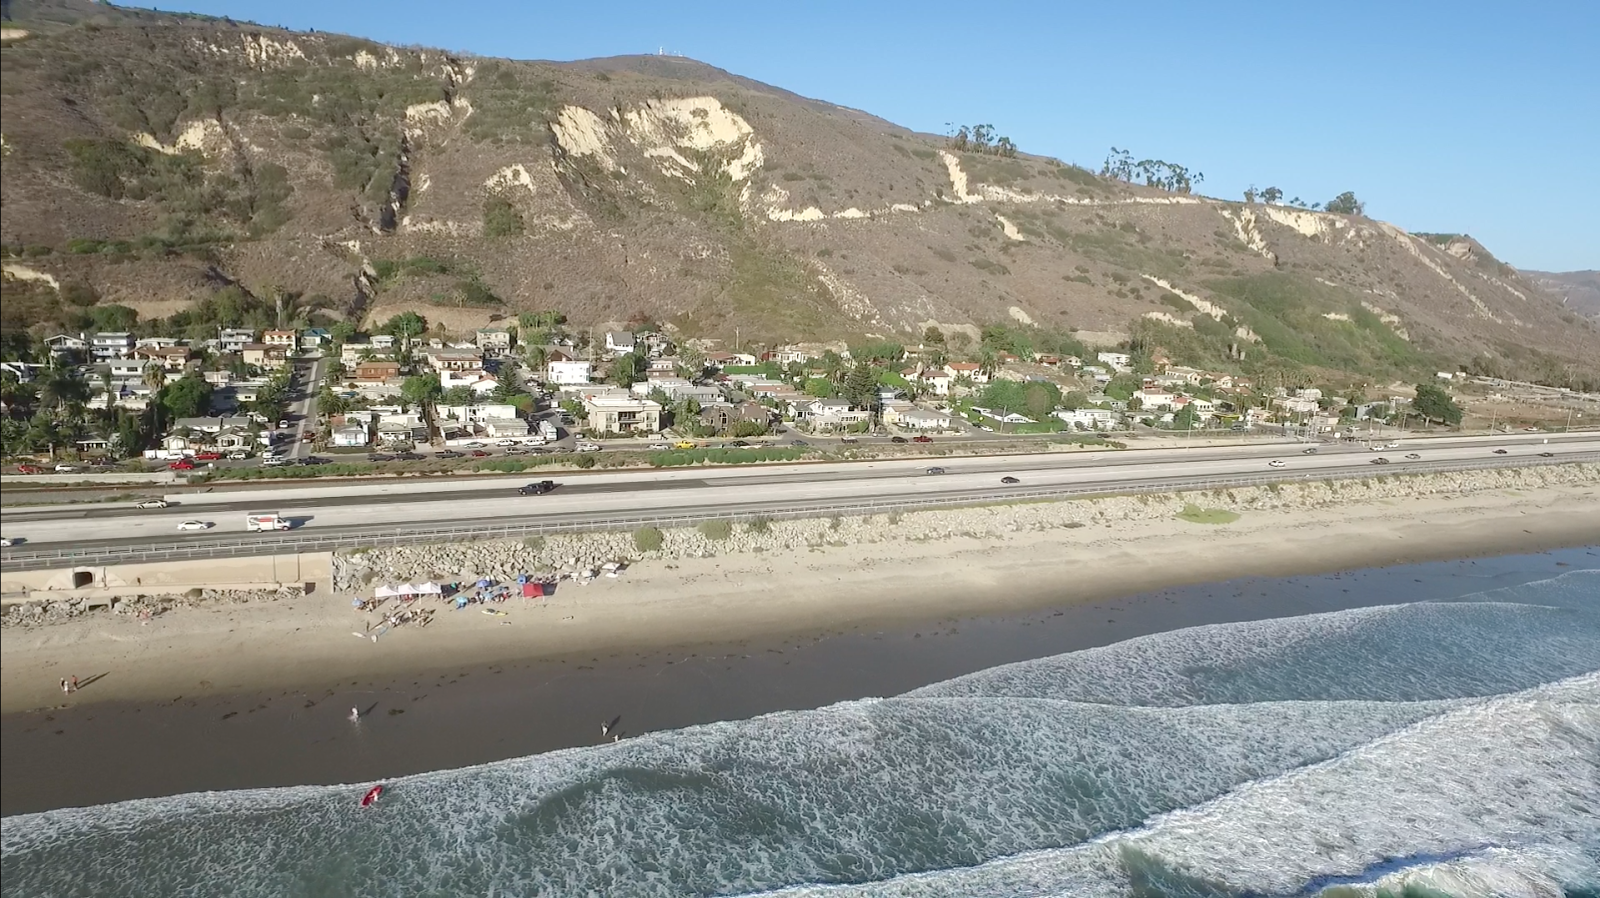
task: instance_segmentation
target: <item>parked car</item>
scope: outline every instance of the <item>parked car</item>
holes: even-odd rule
[[[196,520],[190,520],[179,523],[177,530],[181,531],[201,531],[206,530],[213,526],[212,522]]]
[[[1279,459],[1274,459],[1268,462],[1270,468],[1282,468],[1286,466],[1285,462]]]
[[[697,448],[697,444],[693,441],[687,440],[681,440],[675,443],[673,448],[680,450],[687,450]]]
[[[1504,455],[1509,454],[1507,450],[1503,448],[1498,448],[1493,450],[1493,454],[1500,455]]]
[[[247,450],[239,449],[229,453],[227,457],[232,460],[245,460],[249,458],[249,453]]]
[[[752,444],[744,440],[734,440],[729,445],[736,448],[743,448],[748,447]],[[854,441],[852,437],[849,441]]]
[[[396,460],[409,461],[423,460],[426,457],[422,454],[414,452],[402,452],[395,456]]]
[[[272,467],[283,466],[288,460],[286,457],[278,455],[269,455],[263,456],[262,463],[263,467]]]
[[[196,467],[193,462],[187,459],[180,459],[173,462],[168,465],[169,470],[179,471],[186,470],[194,470]]]
[[[436,458],[445,459],[456,459],[465,457],[464,453],[451,450],[447,450],[439,452],[435,456]]]
[[[473,441],[463,444],[464,448],[483,448],[486,444],[480,441]]]
[[[134,507],[138,509],[162,509],[167,508],[169,504],[166,500],[157,498],[138,502]]]
[[[280,429],[285,429],[290,426],[290,422],[286,419],[283,419],[278,422],[277,427]]]
[[[900,436],[891,437],[891,442],[897,444],[904,444],[908,442],[907,438]]]
[[[579,452],[596,452],[601,451],[602,447],[597,443],[585,441],[581,441],[576,444],[576,450]]]
[[[672,448],[670,444],[662,442],[649,444],[648,449],[655,451],[661,451],[668,450]]]
[[[519,488],[518,493],[525,496],[534,495],[542,495],[552,491],[555,487],[555,482],[548,480],[533,482]]]
[[[946,469],[942,467],[930,467],[925,470],[925,474],[932,475],[941,475],[947,473]]]
[[[1390,463],[1386,458],[1382,457],[1372,458],[1370,463],[1378,465],[1386,465]]]
[[[72,464],[64,463],[55,465],[54,469],[55,473],[74,473],[78,471],[78,467]]]
[[[1001,478],[1001,483],[1011,485],[1019,484],[1020,480],[1013,476],[1006,476]]]
[[[25,475],[34,474],[41,474],[45,472],[41,466],[28,464],[22,464],[18,466],[18,472]]]
[[[978,429],[984,432],[990,433],[994,433],[994,429],[987,425],[978,425]]]
[[[929,436],[925,434],[921,434],[912,438],[912,441],[918,443],[932,443],[933,439]]]
[[[396,458],[393,455],[381,453],[372,453],[367,456],[369,462],[387,462],[392,461]]]
[[[483,449],[473,449],[470,454],[471,456],[480,458],[485,457],[489,457],[491,453]]]
[[[796,447],[807,447],[810,445],[807,441],[800,439],[794,439],[791,444]]]
[[[530,450],[528,448],[516,446],[506,448],[505,453],[507,456],[529,454]]]
[[[1409,460],[1417,460],[1421,459],[1420,454],[1416,453],[1409,453],[1404,457]]]
[[[497,441],[495,445],[501,447],[508,447],[515,446],[518,444],[516,440],[508,438]]]
[[[318,456],[309,456],[302,460],[302,464],[309,465],[324,465],[332,463],[330,459]]]
[[[198,453],[193,456],[194,460],[199,461],[217,461],[223,457],[220,453],[212,451]]]

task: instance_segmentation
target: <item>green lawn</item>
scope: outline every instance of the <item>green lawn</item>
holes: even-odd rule
[[[1239,514],[1230,510],[1214,508],[1210,509],[1203,509],[1193,504],[1187,504],[1184,510],[1176,515],[1180,520],[1200,524],[1221,524],[1232,523],[1240,518]]]

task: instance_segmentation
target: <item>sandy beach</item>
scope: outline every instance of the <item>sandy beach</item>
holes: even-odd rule
[[[905,689],[987,665],[1066,650],[1087,637],[1107,640],[1209,621],[1175,611],[1176,592],[1100,624],[1101,610],[1125,596],[1158,596],[1169,587],[1600,545],[1600,485],[1574,484],[1244,513],[1227,524],[1197,524],[1169,517],[1059,529],[1019,529],[1003,538],[896,539],[638,563],[619,578],[563,588],[544,602],[509,601],[504,617],[441,609],[428,629],[400,628],[374,644],[348,594],[318,594],[276,602],[180,608],[143,625],[129,615],[100,614],[53,625],[7,629],[2,637],[6,753],[5,811],[206,788],[328,781],[484,761],[594,741],[593,722],[626,703],[634,726],[676,726]],[[923,635],[956,634],[973,620],[1011,620],[1012,635],[982,652],[861,654],[808,668],[805,687],[783,681],[796,649],[854,637],[902,639],[913,649]],[[453,732],[474,732],[474,718],[540,709],[521,735],[497,731],[440,745],[419,733],[422,705],[449,709]],[[352,706],[368,715],[372,729],[412,730],[401,759],[372,742],[356,742],[332,761],[315,745],[347,737]],[[1015,627],[1067,613],[1073,628],[1044,643],[1020,639]],[[141,757],[161,776],[136,776],[95,759]],[[1305,607],[1252,605],[1253,617],[1305,613]],[[207,757],[179,764],[160,745],[193,753],[200,737]],[[87,683],[80,692],[63,697],[57,682],[75,674]],[[1021,506],[992,512],[1016,521],[1048,506]],[[71,777],[75,790],[38,785],[39,775]],[[740,685],[736,666],[750,668],[758,655],[764,672]],[[292,765],[281,758],[284,738],[296,742]]]

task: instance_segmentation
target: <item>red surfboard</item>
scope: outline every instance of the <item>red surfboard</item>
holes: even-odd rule
[[[375,803],[384,791],[384,786],[380,784],[373,787],[364,795],[360,802],[360,807],[368,807]]]

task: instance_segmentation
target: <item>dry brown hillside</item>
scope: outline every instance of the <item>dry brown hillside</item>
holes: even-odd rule
[[[326,315],[371,319],[409,308],[459,329],[524,310],[558,309],[579,325],[650,318],[705,335],[776,341],[871,335],[918,337],[926,326],[1003,322],[1147,340],[1199,361],[1253,364],[1268,360],[1380,374],[1493,359],[1528,372],[1572,370],[1574,360],[1600,357],[1598,331],[1466,238],[1417,236],[1365,218],[1211,199],[1128,185],[1047,158],[951,152],[945,140],[675,57],[622,57],[561,64],[502,60],[385,46],[348,36],[292,33],[223,20],[130,13],[67,0],[14,0],[2,63],[6,329],[56,328],[74,314],[54,294],[162,315],[231,283],[255,295],[321,295]]]

